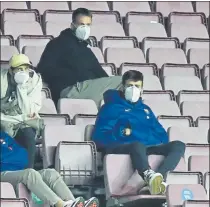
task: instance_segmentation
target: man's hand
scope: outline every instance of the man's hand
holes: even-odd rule
[[[127,136],[131,135],[131,129],[127,128],[125,129],[124,130],[124,134]]]
[[[27,116],[30,118],[35,118],[36,114],[34,113]]]

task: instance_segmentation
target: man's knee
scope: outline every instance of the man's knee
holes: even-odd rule
[[[23,182],[25,185],[31,184],[36,182],[38,180],[36,179],[41,179],[41,175],[35,170],[31,168],[27,168],[29,169],[25,169],[25,172]]]
[[[186,146],[185,143],[184,143],[181,141],[176,140],[176,141],[171,142],[172,146],[172,149],[175,151],[182,153],[182,155],[184,155]]]
[[[146,150],[146,146],[143,144],[139,142],[134,142],[130,144],[130,148],[131,150],[136,152],[143,151],[145,148]]]
[[[45,176],[51,180],[53,181],[57,180],[60,176],[61,177],[59,173],[54,169],[47,169],[43,170],[45,171]]]

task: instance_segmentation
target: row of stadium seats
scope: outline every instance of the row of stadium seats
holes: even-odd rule
[[[74,10],[81,7],[86,8],[90,10],[110,11],[117,11],[123,16],[125,16],[127,12],[131,11],[142,12],[149,12],[153,11],[160,12],[165,16],[168,16],[169,13],[174,11],[181,12],[202,12],[209,16],[209,2],[199,2],[201,1],[193,2],[137,2],[129,2],[131,1],[125,2],[91,2],[87,1],[79,2],[34,2],[32,1],[26,2],[1,2],[1,13],[5,8],[20,9],[37,9],[42,15],[45,10]]]

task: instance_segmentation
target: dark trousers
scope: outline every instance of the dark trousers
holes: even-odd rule
[[[26,149],[28,153],[28,157],[29,163],[28,168],[34,168],[35,155],[36,151],[36,144],[35,137],[36,133],[34,129],[29,127],[28,128],[20,129],[17,134],[15,138],[15,139],[20,145]]]
[[[133,143],[129,144],[121,145],[115,148],[106,150],[106,154],[129,154],[131,158],[134,169],[138,171],[138,172],[143,178],[143,172],[144,172],[150,168],[148,160],[148,156],[151,155],[161,155],[166,156],[164,160],[156,171],[162,174],[164,178],[165,178],[168,171],[172,171],[175,169],[184,153],[185,153],[185,144],[180,141],[175,141],[164,144],[154,146],[150,146],[148,147],[138,142]]]

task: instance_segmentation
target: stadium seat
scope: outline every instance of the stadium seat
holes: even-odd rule
[[[193,48],[189,50],[188,53],[187,58],[188,56],[188,62],[192,64],[196,64],[200,67],[198,68],[203,68],[204,65],[210,62],[209,59],[210,51],[209,53],[209,48],[204,49],[202,48]]]
[[[123,75],[126,71],[132,70],[136,70],[142,72],[144,76],[148,75],[152,76],[150,75],[156,75],[157,77],[158,73],[158,70],[156,65],[155,64],[147,63],[125,63],[121,64],[119,71],[119,75]]]
[[[121,64],[125,62],[136,63],[146,63],[144,55],[140,49],[138,48],[107,48],[105,52],[105,61],[108,63],[114,63],[117,68],[119,68]]]
[[[131,11],[127,13],[125,19],[125,23],[128,24],[132,22],[133,23],[140,23],[144,22],[153,23],[159,23],[163,24],[163,17],[161,13],[155,12],[133,12]],[[125,3],[127,3],[126,1]],[[135,3],[137,3],[136,1]],[[138,3],[140,3],[139,1]]]
[[[81,129],[81,126],[72,125],[58,126],[53,126],[47,125],[45,128],[43,138],[43,154],[44,152],[43,159],[43,164],[44,168],[47,168],[51,166],[54,166],[54,158],[56,150],[57,145],[62,141],[77,142],[83,142],[84,140],[84,131],[82,127]]]
[[[154,75],[145,75],[144,78],[144,90],[162,90],[162,86],[161,85],[158,77]]]
[[[8,21],[13,21],[18,22],[16,21],[31,22],[36,21],[40,23],[41,19],[40,15],[38,11],[33,9],[5,9],[2,13],[2,18],[3,22]]]
[[[53,2],[43,1],[44,2],[36,1],[31,1],[30,4],[30,8],[33,9],[37,9],[40,13],[42,16],[44,12],[46,10],[69,10],[69,7],[67,2],[65,1],[57,1]]]
[[[101,48],[96,47],[92,47],[90,48],[96,57],[98,59],[99,63],[104,63],[104,58],[102,53],[100,49]]]
[[[205,64],[203,68],[202,68],[200,72],[201,72],[201,75],[202,79],[203,79],[208,76],[209,76],[210,72],[210,64]]]
[[[28,9],[27,6],[27,5],[25,1],[15,2],[6,1],[2,1],[1,4],[1,12],[5,9],[9,8],[12,9]]]
[[[170,14],[169,13],[176,11],[179,12],[194,12],[193,9],[192,3],[190,2],[176,2],[168,1],[166,2],[156,2],[156,10],[157,12],[161,12],[165,18],[166,17]]]
[[[71,120],[69,115],[67,114],[40,114],[41,118],[44,120],[44,124],[46,125],[53,126],[58,126],[71,125]]]
[[[168,128],[171,127],[175,126],[180,127],[192,127],[193,125],[193,121],[192,117],[188,116],[158,116],[158,119],[160,123],[165,129],[166,130],[170,129]]]
[[[91,36],[95,36],[96,37],[98,41],[100,41],[102,37],[107,36],[125,36],[125,33],[121,24],[119,23],[96,23],[91,26]]]
[[[0,38],[1,42],[1,46],[9,46],[14,45],[14,40],[12,36],[8,35],[1,35]]]
[[[55,160],[55,168],[60,174],[63,178],[65,182],[68,186],[71,185],[71,186],[78,185],[85,186],[89,186],[94,183],[93,182],[95,178],[96,174],[96,148],[94,144],[90,142],[71,142],[67,142],[63,141],[58,144],[56,151]],[[73,159],[68,159],[71,157]]]
[[[97,116],[95,115],[88,115],[78,114],[74,116],[73,120],[73,124],[77,125],[81,125],[85,126],[93,124],[95,124],[95,123]]]
[[[151,100],[156,101],[154,100],[161,101],[168,101],[175,100],[175,97],[172,91],[168,91],[154,90],[155,91],[149,90],[144,90],[143,93],[143,97],[142,95],[143,100]]]
[[[161,68],[163,64],[167,63],[180,64],[187,64],[186,56],[185,55],[183,51],[179,48],[174,49],[172,48],[150,48],[147,53],[147,62],[152,63],[153,63],[157,64],[158,68]]]
[[[188,54],[189,49],[196,48],[205,49],[209,49],[210,41],[210,39],[200,38],[189,38],[185,39],[183,47],[186,54]]]
[[[97,10],[102,11],[109,11],[109,7],[106,1],[102,2],[96,1],[93,2],[85,1],[76,2],[72,1],[71,4],[71,10],[76,10],[78,8],[86,8],[90,10],[97,11]]]
[[[159,37],[145,37],[142,42],[142,45],[145,56],[147,54],[147,50],[150,48],[179,48],[180,46],[179,40],[177,38]]]
[[[203,90],[203,87],[199,78],[195,76],[190,77],[186,76],[165,76],[163,80],[163,86],[165,90],[170,90],[174,91],[175,95],[176,95],[182,90]]]
[[[210,118],[210,116],[201,116],[197,118],[195,124],[196,127],[205,128],[209,128]]]
[[[42,99],[42,107],[40,111],[39,112],[39,113],[46,114],[57,114],[57,111],[54,103],[52,99],[48,98],[46,99]]]
[[[94,125],[87,125],[85,128],[85,141],[91,141],[92,139],[92,134],[94,129]]]
[[[38,67],[37,66],[40,60],[42,54],[45,48],[45,46],[24,46],[22,52],[24,54],[28,56],[34,67]]]
[[[112,2],[112,7],[113,11],[119,11],[122,17],[125,17],[127,13],[131,11],[142,12],[151,12],[151,11],[150,7],[149,2],[134,2],[130,1],[124,2],[125,1],[121,2],[119,2],[115,1],[117,2]]]
[[[189,165],[189,171],[202,172],[204,174],[209,171],[209,165],[210,167],[209,163],[210,159],[209,161],[209,156],[199,156],[193,155],[195,156],[190,156],[189,159],[188,163]]]
[[[208,133],[209,129],[207,129],[196,127],[182,127],[172,126],[168,131],[169,136],[169,140],[172,141],[179,140],[187,144],[208,144]]]
[[[110,48],[137,48],[138,46],[138,39],[137,41],[136,37],[116,37],[107,36],[103,37],[100,43],[101,47],[101,48],[104,54],[105,49]]]
[[[0,203],[1,207],[28,207],[29,205],[29,204],[28,200],[27,200],[23,198],[1,198]]]
[[[104,63],[100,65],[102,66],[102,67],[108,75],[109,76],[114,76],[118,73],[116,73],[116,68],[114,64],[108,63]]]
[[[206,19],[205,15],[201,13],[189,12],[177,12],[173,11],[175,12],[171,12],[168,17],[168,24],[175,23],[194,24],[206,24]]]
[[[174,23],[170,25],[169,33],[171,37],[177,37],[182,44],[186,38],[209,38],[209,36],[205,25],[201,24],[193,23],[195,24],[179,23]]]
[[[176,171],[168,172],[167,174],[166,181],[168,185],[175,184],[201,184],[202,186],[203,181],[203,177],[201,173],[196,171],[197,172],[187,172],[187,166],[186,164],[185,166],[185,170],[186,172],[180,171]]]
[[[66,21],[67,22],[63,21],[58,23],[56,22],[47,21],[49,22],[45,22],[44,29],[45,36],[46,35],[51,35],[55,37],[59,36],[61,31],[66,29],[70,27],[70,23]]]
[[[1,191],[1,199],[4,198],[16,198],[16,194],[14,189],[11,183],[7,182],[0,182],[1,189],[5,189]]]
[[[69,114],[72,118],[77,114],[97,114],[98,112],[98,110],[94,101],[89,99],[75,99],[61,98],[63,99],[59,99],[58,104],[58,112],[62,114]]]
[[[1,61],[9,61],[11,57],[15,54],[18,54],[19,53],[16,47],[14,46],[5,45],[1,45],[1,55],[0,57]]]
[[[26,47],[31,47],[31,46],[35,47],[35,46],[39,48],[41,45],[41,47],[45,47],[49,41],[53,39],[53,37],[52,36],[38,35],[21,35],[17,38],[17,42],[16,43],[19,50],[21,52],[23,51],[23,47],[28,46]],[[34,47],[33,49],[35,49]]]
[[[43,100],[44,99],[48,99],[46,98],[52,99],[51,92],[49,88],[47,87],[43,87],[41,91],[42,95]]]
[[[0,60],[0,69],[9,69],[10,65],[9,67],[9,61],[4,61]]]
[[[182,103],[180,108],[181,110],[182,115],[187,116],[192,116],[195,121],[199,116],[208,116],[209,114],[209,103],[207,102],[190,101],[186,101]]]
[[[162,77],[167,76],[198,76],[198,77],[200,76],[199,69],[197,66],[198,65],[190,64],[164,64],[161,69],[160,74]]]
[[[196,7],[195,8],[196,12],[203,12],[206,16],[207,17],[208,17],[210,13],[210,8],[209,10],[210,6],[210,4],[207,0],[206,2],[202,1],[196,1],[195,3]]]
[[[180,104],[185,101],[194,101],[209,102],[210,92],[210,91],[180,91],[177,98],[178,103]]]
[[[204,87],[206,90],[210,90],[210,81],[209,83],[210,76],[206,76],[204,82]]]
[[[209,207],[210,203],[210,201],[208,200],[189,200],[184,202],[183,207]]]
[[[173,207],[178,206],[182,206],[185,200],[207,200],[207,196],[204,187],[200,184],[172,184],[167,187],[166,196],[166,198],[168,206]]]
[[[35,22],[21,22],[9,21],[5,21],[4,24],[4,34],[9,35],[13,35],[14,39],[16,40],[19,35],[43,35],[42,29],[40,24],[39,23],[34,21]]]
[[[119,13],[117,12],[119,11],[91,11],[92,13],[92,24],[108,23],[117,23],[115,22],[121,23],[121,18]]]
[[[162,115],[173,116],[180,116],[181,114],[178,106],[176,102],[174,101],[155,101],[155,102],[151,100],[145,100],[144,103],[150,107],[153,111],[156,116]]]
[[[210,172],[206,172],[204,175],[204,184],[205,188],[207,191],[207,195],[209,195],[209,193],[208,193],[210,190],[209,180]]]
[[[132,23],[132,22],[128,24],[128,34],[129,36],[133,36],[137,37],[138,41],[141,42],[146,37],[167,37],[167,35],[165,29],[163,25],[159,23],[149,23],[145,22],[141,23]]]

